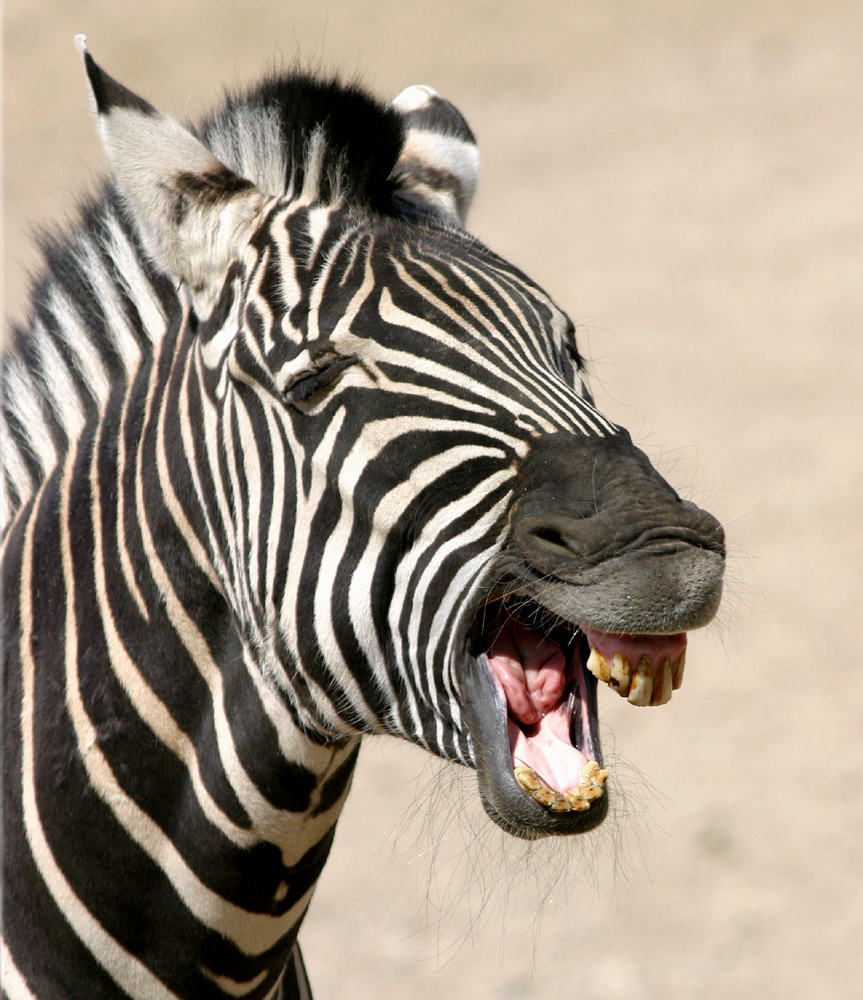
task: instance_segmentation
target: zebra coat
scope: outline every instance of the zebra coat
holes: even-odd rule
[[[545,292],[463,230],[479,167],[474,138],[460,114],[428,88],[410,88],[386,108],[359,90],[296,75],[268,80],[192,130],[163,115],[101,71],[79,39],[103,143],[116,178],[70,233],[45,245],[46,274],[34,291],[32,314],[3,368],[4,572],[4,870],[2,984],[7,997],[308,996],[296,935],[328,853],[363,735],[393,734],[477,771],[484,808],[505,829],[522,838],[582,832],[600,824],[609,804],[596,721],[597,677],[636,704],[662,704],[682,679],[686,630],[708,622],[719,602],[724,554],[723,530],[710,515],[679,499],[625,434],[594,408],[570,320]]]

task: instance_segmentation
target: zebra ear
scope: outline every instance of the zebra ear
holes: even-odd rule
[[[100,137],[121,191],[136,220],[146,249],[158,266],[188,286],[195,309],[203,316],[210,312],[226,269],[240,251],[264,197],[251,182],[235,174],[177,121],[161,113],[102,71],[90,56],[83,34],[74,39],[86,70],[96,110]]]
[[[395,186],[394,200],[405,216],[436,216],[448,224],[463,227],[479,180],[480,157],[474,136],[466,121],[457,109],[428,86],[412,86],[403,91],[390,105],[404,120],[406,138],[392,175]]]

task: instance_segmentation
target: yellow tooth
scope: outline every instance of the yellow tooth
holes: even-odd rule
[[[618,691],[621,696],[626,697],[630,691],[631,669],[631,664],[626,655],[618,651],[614,653],[610,673],[609,686]]]
[[[685,647],[680,653],[671,666],[672,682],[673,689],[676,690],[680,688],[682,684],[685,662]]]
[[[542,805],[550,808],[560,797],[557,793],[546,787],[542,787],[539,789],[535,790],[530,793],[534,799]]]
[[[586,665],[589,671],[599,680],[606,683],[610,680],[611,675],[608,663],[604,656],[596,649],[591,646],[591,652]]]
[[[591,760],[584,765],[582,771],[582,776],[584,783],[603,785],[608,777],[608,769],[600,768],[597,761]]]
[[[651,660],[644,654],[639,660],[632,680],[628,698],[629,703],[641,707],[650,705],[653,686],[653,669]]]
[[[544,786],[532,768],[522,765],[514,768],[514,775],[517,781],[522,788],[529,793],[542,789]]]
[[[654,672],[653,683],[653,689],[650,702],[652,706],[656,706],[664,704],[671,700],[672,694],[672,678],[671,669],[668,656],[664,656],[656,667]]]
[[[564,794],[565,799],[569,804],[572,811],[584,811],[589,809],[590,805],[589,801],[577,792],[569,791]]]
[[[554,812],[583,811],[589,809],[590,803],[604,795],[604,784],[608,776],[608,770],[599,767],[597,761],[589,761],[582,767],[582,781],[577,788],[562,794],[548,787],[531,767],[523,765],[516,766],[513,773],[522,789],[536,801],[543,806]]]
[[[603,786],[599,784],[587,783],[589,784],[579,784],[577,790],[577,794],[589,802],[593,801],[603,796],[604,792]]]

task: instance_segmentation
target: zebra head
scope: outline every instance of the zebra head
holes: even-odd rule
[[[457,111],[427,88],[412,88],[385,109],[352,90],[329,91],[324,110],[286,144],[276,110],[238,100],[194,134],[112,80],[97,67],[81,43],[105,149],[149,255],[182,288],[195,341],[192,366],[176,377],[183,392],[172,463],[188,466],[189,504],[245,645],[304,731],[321,742],[359,733],[391,733],[477,769],[483,803],[495,822],[520,837],[585,831],[603,820],[608,800],[597,729],[597,677],[636,705],[662,704],[681,680],[686,632],[710,621],[720,601],[724,556],[723,530],[712,516],[678,497],[627,435],[594,407],[571,321],[543,290],[461,228],[477,179],[478,160],[472,134]]]

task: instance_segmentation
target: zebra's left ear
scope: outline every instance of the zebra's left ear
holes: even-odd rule
[[[165,115],[107,75],[90,57],[83,34],[74,38],[86,70],[96,108],[100,137],[121,191],[136,220],[145,248],[158,266],[187,285],[195,308],[202,315],[208,315],[231,260],[240,253],[254,218],[265,199],[253,183],[234,173],[177,121]]]
[[[389,106],[402,117],[405,128],[405,142],[391,177],[395,187],[394,201],[404,215],[418,217],[434,216],[448,224],[463,227],[479,180],[480,157],[475,138],[469,126],[458,110],[430,87],[417,85],[405,89]]]

